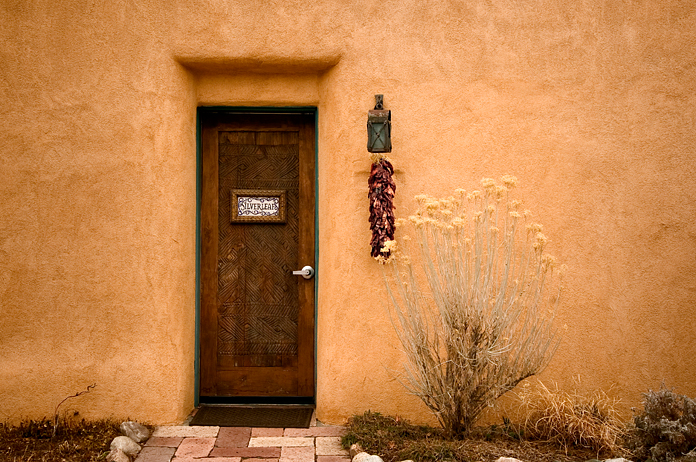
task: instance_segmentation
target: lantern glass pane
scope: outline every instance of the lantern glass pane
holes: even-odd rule
[[[385,151],[386,147],[386,128],[384,123],[371,123],[370,140],[370,144],[371,148],[370,151],[375,152],[381,152]]]

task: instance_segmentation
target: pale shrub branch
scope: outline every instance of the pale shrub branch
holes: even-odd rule
[[[509,198],[516,181],[514,177],[503,177],[501,185],[490,179],[482,179],[482,190],[468,193],[457,189],[457,195],[442,199],[418,195],[419,210],[407,220],[415,233],[415,239],[404,236],[399,243],[388,241],[382,250],[392,258],[377,258],[383,263],[388,263],[394,273],[384,272],[392,303],[391,318],[407,357],[405,386],[433,411],[446,431],[453,435],[462,435],[468,432],[483,410],[524,379],[541,371],[549,361],[557,346],[557,336],[552,324],[560,293],[560,283],[552,290],[546,290],[551,281],[555,259],[545,254],[547,239],[542,233],[542,226],[536,223],[524,224],[529,213],[519,213],[519,202]]]

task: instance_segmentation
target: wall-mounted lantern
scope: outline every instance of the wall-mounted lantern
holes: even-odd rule
[[[391,152],[391,111],[383,109],[383,95],[379,94],[375,96],[375,105],[374,109],[368,111],[368,119],[367,123],[368,135],[368,144],[367,148],[369,152],[381,153],[386,152]]]

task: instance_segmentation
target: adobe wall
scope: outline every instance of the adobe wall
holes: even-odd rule
[[[96,391],[68,403],[86,417],[127,416],[156,423],[179,423],[193,407],[195,340],[196,106],[318,106],[319,183],[318,418],[334,424],[366,409],[427,421],[430,415],[389,373],[402,361],[383,306],[386,300],[380,270],[369,256],[365,117],[380,92],[392,113],[399,216],[413,208],[414,194],[449,195],[456,187],[474,188],[482,177],[518,176],[523,202],[545,226],[553,254],[569,267],[559,324],[569,326],[557,354],[542,378],[569,386],[578,374],[588,388],[613,386],[626,411],[640,402],[640,393],[664,383],[696,396],[696,340],[690,320],[696,315],[696,137],[694,109],[696,105],[696,7],[677,1],[652,0],[639,3],[536,1],[455,1],[175,2],[165,7],[154,1],[87,5],[83,2],[5,1],[0,6],[0,287],[0,419],[50,416],[59,400],[97,382]]]

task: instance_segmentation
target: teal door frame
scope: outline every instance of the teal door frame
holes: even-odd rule
[[[296,114],[301,113],[314,115],[315,135],[315,275],[314,279],[315,301],[315,349],[314,353],[315,367],[315,398],[316,396],[316,377],[317,333],[318,279],[319,275],[318,214],[319,210],[318,191],[318,111],[316,107],[248,107],[226,106],[202,106],[197,108],[196,128],[196,222],[195,297],[195,352],[194,367],[195,371],[194,398],[194,405],[199,407],[200,401],[200,271],[201,249],[201,203],[202,181],[201,148],[201,120],[204,115],[216,113],[224,113],[277,114],[281,113]]]

